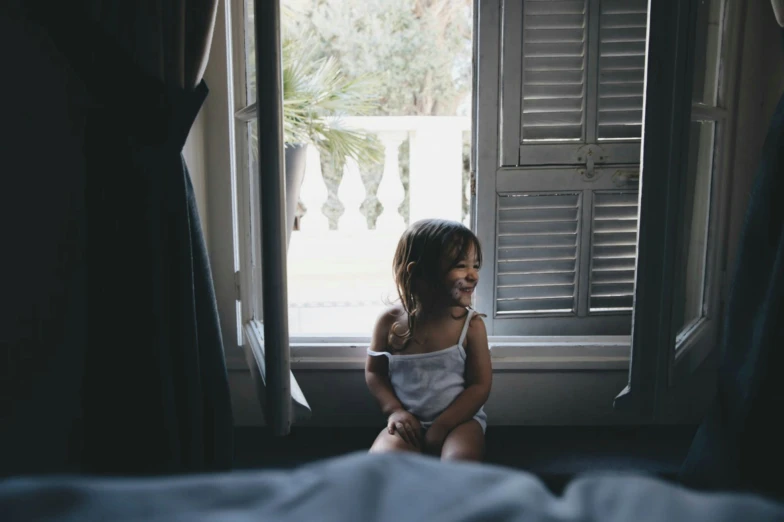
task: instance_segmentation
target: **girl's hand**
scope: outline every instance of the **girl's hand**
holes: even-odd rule
[[[419,420],[413,415],[407,411],[403,410],[397,410],[388,417],[388,430],[390,434],[397,434],[407,443],[417,448],[421,448],[421,426]]]
[[[447,428],[441,425],[436,422],[429,427],[426,432],[424,441],[427,452],[440,457],[442,447],[449,432]]]

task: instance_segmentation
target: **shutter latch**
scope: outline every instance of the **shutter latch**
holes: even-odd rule
[[[596,174],[594,166],[598,163],[604,163],[607,156],[603,149],[596,145],[586,145],[586,146],[579,148],[577,152],[577,162],[585,164],[585,168],[579,169],[579,173],[585,180],[593,180]]]

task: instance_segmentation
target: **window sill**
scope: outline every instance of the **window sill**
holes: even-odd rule
[[[625,371],[629,369],[630,353],[630,338],[625,336],[588,337],[493,337],[489,339],[494,371],[534,370],[555,371]],[[364,370],[366,358],[366,348],[369,344],[369,339],[357,338],[315,338],[311,339],[293,338],[291,344],[291,370],[316,371],[329,371]],[[248,371],[248,361],[238,353],[234,357],[227,355],[227,366],[230,371]]]
[[[630,337],[493,337],[489,339],[494,371],[534,370],[567,371],[589,370],[612,371],[625,371],[629,369]],[[319,371],[336,370],[364,370],[369,339],[312,339],[294,338],[291,344],[291,370]]]

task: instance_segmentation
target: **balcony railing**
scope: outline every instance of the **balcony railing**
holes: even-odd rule
[[[375,169],[375,175],[363,175],[355,162],[347,161],[336,191],[331,196],[322,169],[318,151],[309,146],[307,153],[306,168],[300,199],[307,211],[299,218],[299,229],[293,233],[289,250],[289,294],[291,331],[293,335],[314,334],[368,334],[376,317],[385,304],[397,298],[392,281],[391,263],[397,241],[408,223],[430,216],[466,222],[467,183],[464,152],[469,139],[470,121],[469,117],[354,117],[343,120],[346,125],[366,130],[376,135],[384,146],[384,162]],[[324,210],[336,196],[343,211],[330,217]],[[401,146],[408,142],[408,165],[401,165]],[[408,215],[404,216],[397,210],[407,203]],[[408,174],[406,184],[401,176],[406,166]],[[369,205],[377,199],[379,205]]]

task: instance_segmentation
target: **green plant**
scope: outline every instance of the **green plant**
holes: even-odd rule
[[[283,128],[286,142],[290,144],[312,144],[323,154],[339,162],[350,157],[365,166],[380,162],[383,157],[383,150],[377,138],[361,130],[346,127],[340,119],[344,116],[366,115],[376,110],[378,103],[374,84],[367,77],[349,78],[342,72],[338,61],[333,56],[317,58],[313,50],[317,48],[308,40],[285,39],[283,43],[282,53],[283,63]]]

